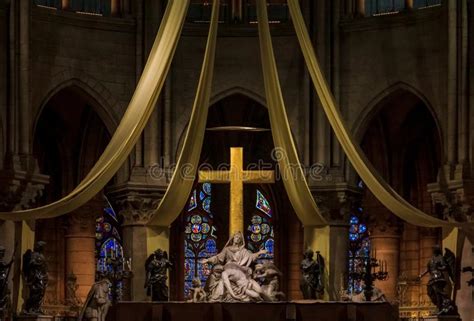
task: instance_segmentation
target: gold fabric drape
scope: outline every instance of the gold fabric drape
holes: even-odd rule
[[[381,203],[396,215],[411,224],[419,226],[430,227],[437,227],[463,225],[466,224],[448,222],[431,216],[414,207],[410,204],[388,185],[372,166],[367,158],[348,130],[334,99],[331,93],[328,85],[322,73],[307,30],[304,21],[298,1],[299,0],[288,0],[289,9],[293,22],[308,69],[316,90],[321,101],[324,110],[337,138],[354,168],[369,189]]]
[[[74,210],[84,204],[102,190],[123,164],[135,145],[149,119],[165,81],[178,42],[189,4],[189,0],[170,0],[158,33],[138,85],[126,111],[118,127],[106,149],[84,180],[69,194],[61,199],[50,204],[37,208],[27,210],[11,212],[0,212],[0,219],[7,220],[21,220],[40,219],[56,217]]]
[[[187,130],[182,149],[179,156],[176,167],[169,185],[166,192],[157,209],[150,220],[149,225],[169,227],[185,206],[191,191],[194,183],[199,162],[205,133],[213,78],[219,14],[219,0],[214,0],[212,9],[211,20],[205,53],[196,95],[194,102],[190,120]]]
[[[323,216],[314,200],[307,184],[305,175],[299,161],[297,150],[292,135],[286,112],[273,50],[267,12],[266,0],[257,0],[257,11],[260,46],[265,90],[274,143],[281,177],[293,208],[304,226],[324,226],[328,224]]]

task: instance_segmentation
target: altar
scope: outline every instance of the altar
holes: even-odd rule
[[[210,321],[285,321],[289,320],[302,321],[394,321],[398,320],[398,309],[387,302],[370,302],[364,303],[342,302],[302,301],[292,301],[290,302],[260,303],[196,303],[174,302],[159,303],[145,302],[122,302],[112,307],[107,316],[107,321]]]

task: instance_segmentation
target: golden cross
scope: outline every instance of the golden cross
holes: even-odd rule
[[[274,175],[274,171],[266,170],[258,170],[252,171],[243,169],[243,147],[231,147],[231,155],[230,170],[216,171],[199,171],[199,182],[206,183],[204,182],[220,184],[230,183],[230,202],[229,235],[232,235],[237,232],[244,232],[244,223],[243,184],[274,183],[275,179]]]

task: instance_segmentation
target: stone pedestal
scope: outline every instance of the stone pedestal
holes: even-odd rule
[[[16,321],[54,321],[55,319],[55,317],[54,316],[42,315],[35,316],[31,315],[20,315],[15,318]]]

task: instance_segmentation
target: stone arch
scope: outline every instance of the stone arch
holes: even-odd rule
[[[363,109],[355,121],[351,129],[356,141],[360,143],[370,123],[384,106],[384,102],[395,98],[399,95],[405,92],[411,94],[419,99],[429,111],[436,125],[438,132],[438,137],[441,144],[442,144],[442,132],[437,111],[427,98],[421,91],[409,84],[404,82],[397,82],[387,88],[376,95]]]
[[[253,91],[244,87],[236,86],[237,87],[232,87],[222,91],[216,94],[211,97],[209,106],[211,106],[227,97],[231,96],[235,94],[240,94],[244,96],[246,96],[255,101],[266,108],[267,108],[266,101],[265,97],[261,96],[260,94]]]
[[[221,92],[211,97],[209,107],[210,108],[217,103],[225,99],[234,95],[241,95],[246,97],[254,101],[265,108],[267,108],[265,98],[250,90],[237,86]],[[177,138],[176,148],[174,151],[173,157],[177,160],[183,144],[189,124],[189,119],[183,127],[180,133]]]
[[[77,88],[84,92],[94,110],[99,116],[105,125],[110,134],[113,134],[120,120],[118,115],[113,112],[118,107],[118,101],[113,97],[111,93],[104,85],[92,78],[83,74],[82,78],[75,75],[70,75],[62,73],[63,76],[54,78],[49,84],[47,93],[38,104],[39,108],[35,114],[35,117],[33,123],[32,134],[34,134],[38,120],[47,103],[59,92],[66,88],[73,87]]]
[[[428,188],[429,184],[435,182],[443,157],[442,139],[439,119],[433,107],[425,96],[415,88],[403,82],[399,82],[389,87],[377,95],[362,111],[354,123],[353,130],[356,141],[361,147],[371,164],[391,187],[408,202],[426,213],[433,212],[431,196]],[[368,219],[367,227],[370,231],[371,246],[380,250],[381,258],[387,261],[392,278],[383,283],[375,283],[391,300],[396,296],[396,279],[400,276],[414,277],[422,272],[421,267],[425,265],[431,253],[431,247],[439,241],[439,231],[420,228],[400,220],[384,206],[371,191],[363,187],[361,203]],[[428,300],[423,286],[413,285],[407,291],[407,300],[415,302],[422,300]],[[357,178],[357,174],[350,169],[351,173]],[[410,253],[422,253],[416,256]]]

